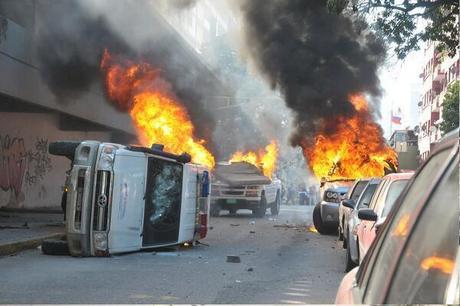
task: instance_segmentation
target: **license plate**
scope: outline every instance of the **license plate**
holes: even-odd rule
[[[237,200],[235,199],[228,199],[227,202],[229,204],[236,204],[237,202]]]

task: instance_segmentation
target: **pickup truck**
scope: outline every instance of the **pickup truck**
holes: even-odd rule
[[[204,166],[191,163],[191,157],[187,153],[177,155],[163,151],[163,145],[154,145],[150,148],[92,141],[75,142],[60,142],[50,143],[49,150],[51,154],[68,157],[72,162],[72,168],[68,177],[66,203],[66,232],[68,248],[72,256],[105,256],[144,249],[191,243],[206,237],[208,226],[210,197],[209,193],[210,181],[209,170]],[[47,243],[48,249],[52,251],[52,244]],[[56,246],[61,245],[63,241],[56,241]]]
[[[281,181],[278,179],[270,179],[262,174],[261,170],[252,164],[245,162],[234,162],[232,163],[218,163],[214,172],[211,190],[211,203],[210,214],[214,217],[219,216],[221,210],[228,210],[231,214],[235,213],[240,209],[246,209],[251,210],[256,217],[260,218],[264,217],[268,208],[270,208],[271,214],[275,216],[279,214],[281,199]]]

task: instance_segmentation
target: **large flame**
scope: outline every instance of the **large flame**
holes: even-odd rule
[[[272,140],[269,145],[266,146],[264,150],[259,150],[258,152],[250,151],[245,153],[241,151],[237,151],[237,152],[233,154],[229,161],[230,163],[233,162],[245,161],[254,165],[261,169],[264,175],[271,178],[275,169],[279,150],[277,142],[274,140]]]
[[[163,144],[168,152],[179,154],[185,152],[190,154],[193,162],[213,168],[215,163],[214,156],[204,147],[205,141],[194,138],[194,127],[185,108],[169,93],[167,83],[161,79],[159,70],[144,62],[137,63],[127,60],[115,60],[106,49],[101,62],[101,69],[105,74],[107,94],[110,100],[118,106],[121,110],[128,111],[136,127],[139,138],[143,145],[149,146],[155,143]]]
[[[324,123],[322,131],[316,135],[315,144],[309,144],[305,143],[302,145],[304,153],[313,172],[318,179],[325,177],[330,179],[347,178],[357,178],[381,176],[385,174],[385,169],[393,166],[397,166],[397,156],[394,150],[385,143],[380,126],[373,121],[369,111],[367,102],[362,95],[353,95],[349,98],[356,111],[352,117],[348,118],[344,116],[333,116]]]

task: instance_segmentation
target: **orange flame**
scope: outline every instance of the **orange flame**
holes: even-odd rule
[[[454,263],[451,259],[435,256],[431,256],[426,258],[420,264],[421,268],[427,271],[431,269],[436,269],[446,274],[452,274],[452,273],[454,269]]]
[[[230,163],[235,162],[244,161],[252,164],[261,169],[264,175],[271,178],[276,166],[277,159],[279,150],[277,142],[273,139],[267,147],[266,145],[265,150],[260,150],[256,153],[257,152],[250,151],[246,153],[239,151],[233,154],[229,161]]]
[[[167,91],[169,85],[161,79],[159,70],[155,69],[147,63],[135,63],[127,60],[121,61],[115,61],[109,52],[105,50],[101,63],[101,70],[105,72],[107,93],[110,100],[124,111],[128,111],[134,123],[142,145],[149,146],[156,142],[165,145],[166,151],[176,154],[186,152],[190,154],[194,163],[198,163],[213,168],[215,163],[214,157],[204,146],[204,140],[197,140],[194,136],[194,127],[185,108]]]
[[[322,131],[316,135],[314,144],[303,143],[302,148],[312,170],[318,179],[325,177],[330,179],[347,178],[358,179],[356,178],[383,176],[386,168],[390,165],[397,166],[397,156],[394,150],[389,147],[384,141],[382,131],[379,125],[374,122],[370,114],[367,102],[362,95],[350,95],[350,102],[355,109],[355,114],[349,118],[342,116],[336,116],[324,122]],[[335,132],[326,132],[331,130]]]
[[[403,237],[407,236],[409,231],[409,227],[410,215],[408,214],[406,214],[401,217],[401,218],[393,231],[392,236]]]

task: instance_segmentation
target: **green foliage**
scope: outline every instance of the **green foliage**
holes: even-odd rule
[[[443,104],[442,121],[440,128],[443,134],[445,134],[453,130],[459,126],[459,102],[460,86],[460,82],[456,80],[456,82],[449,86],[448,90],[444,98]]]
[[[458,36],[459,25],[456,19],[459,13],[459,4],[458,0],[435,0],[431,1],[423,0],[406,0],[402,1],[394,0],[328,0],[327,4],[331,13],[343,13],[347,7],[351,7],[353,11],[363,14],[370,14],[370,18],[375,16],[375,29],[395,45],[395,52],[399,58],[404,58],[409,52],[420,48],[420,42],[430,40],[439,42],[438,49],[447,52],[449,56],[454,56],[458,48],[459,41]],[[346,1],[347,5],[342,4]]]

